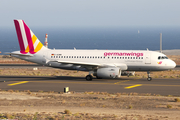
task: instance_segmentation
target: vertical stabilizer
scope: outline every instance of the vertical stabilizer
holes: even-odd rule
[[[32,54],[34,54],[42,49],[43,45],[39,40],[30,29],[25,23],[23,20],[14,20],[14,22],[16,30],[19,43],[20,48],[20,52],[23,54],[27,54],[28,52]]]

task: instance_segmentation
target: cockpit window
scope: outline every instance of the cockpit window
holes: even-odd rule
[[[158,60],[167,59],[169,58],[166,56],[158,56]]]

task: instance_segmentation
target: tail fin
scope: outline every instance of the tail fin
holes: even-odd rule
[[[23,54],[27,54],[28,52],[32,54],[34,54],[42,49],[43,45],[39,40],[30,29],[25,23],[23,20],[14,20],[14,22],[16,30],[19,43],[20,48],[20,52]]]

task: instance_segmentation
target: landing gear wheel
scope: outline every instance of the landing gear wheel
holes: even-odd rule
[[[147,80],[150,81],[153,79],[150,77],[148,77]]]
[[[147,80],[150,81],[153,79],[150,77],[150,71],[147,71],[148,76]]]
[[[87,75],[86,78],[87,81],[92,81],[92,76],[91,75]]]

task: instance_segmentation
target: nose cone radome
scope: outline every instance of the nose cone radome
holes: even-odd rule
[[[175,62],[171,60],[170,65],[171,68],[175,68],[176,67],[176,63]]]

